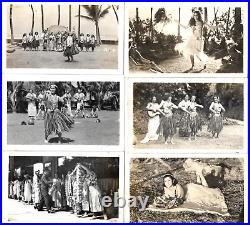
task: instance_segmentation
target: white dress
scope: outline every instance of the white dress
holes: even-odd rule
[[[38,179],[37,175],[34,175],[33,183],[34,197],[34,202],[35,204],[39,204],[41,199],[40,187],[39,182],[39,177]]]
[[[154,115],[156,116],[149,117],[148,124],[148,129],[147,133],[145,137],[141,142],[142,143],[146,143],[151,140],[158,140],[159,136],[157,133],[158,127],[159,129],[160,122],[160,118],[159,114]],[[147,107],[147,109],[155,110],[159,108],[159,104],[157,103],[149,103]]]
[[[32,184],[31,180],[27,179],[29,180],[25,180],[24,185],[24,201],[29,202],[31,201],[32,197]]]
[[[26,98],[28,102],[28,116],[31,117],[35,117],[37,113],[36,105],[35,103],[36,95],[33,93],[28,93],[26,96]]]
[[[186,57],[190,57],[190,55],[194,55],[198,57],[203,63],[206,63],[208,59],[208,58],[203,51],[204,47],[204,41],[202,36],[202,32],[203,26],[202,22],[196,22],[196,25],[191,27],[192,31],[192,33],[190,37],[184,42],[182,51],[184,56]]]

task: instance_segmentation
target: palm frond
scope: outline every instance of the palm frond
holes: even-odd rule
[[[94,19],[92,17],[88,16],[80,15],[81,18],[85,18],[85,19],[93,21]],[[78,15],[75,16],[78,17]]]
[[[105,9],[101,11],[103,12],[101,12],[99,17],[102,18],[107,14],[109,13],[109,10],[111,6],[109,6]]]

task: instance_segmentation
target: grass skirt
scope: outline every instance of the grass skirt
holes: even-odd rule
[[[180,120],[179,125],[179,136],[181,137],[185,137],[189,136],[190,133],[194,133],[195,134],[200,130],[202,130],[202,127],[201,120],[197,113],[191,113],[191,115],[185,112],[184,112]]]
[[[56,109],[56,110],[48,112],[46,112],[44,123],[45,125],[45,136],[46,140],[47,138],[52,132],[57,133],[55,134],[61,133],[64,131],[69,131],[73,124],[74,124],[74,120],[70,118],[70,117],[63,113],[58,109]]]
[[[166,140],[169,136],[173,136],[176,132],[176,122],[174,118],[173,119],[173,115],[165,117],[162,118],[160,127],[162,127],[163,135],[165,139]]]
[[[222,115],[216,114],[212,116],[208,125],[208,131],[210,132],[219,134],[223,128],[223,119]]]

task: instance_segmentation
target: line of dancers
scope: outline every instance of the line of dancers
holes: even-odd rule
[[[181,110],[182,114],[179,123],[179,136],[188,136],[189,141],[193,140],[192,139],[196,140],[197,134],[202,128],[202,122],[199,115],[197,111],[198,108],[202,109],[205,108],[201,105],[196,103],[196,96],[192,95],[190,100],[189,95],[185,95],[184,99],[176,106],[172,101],[172,97],[170,94],[166,94],[164,100],[163,99],[159,105],[157,102],[157,98],[153,95],[152,101],[147,105],[146,109],[148,112],[149,119],[148,122],[148,131],[141,143],[144,144],[150,141],[157,141],[162,134],[165,140],[165,144],[174,144],[174,136],[177,132],[177,122],[173,114],[173,110]],[[220,98],[218,96],[214,96],[213,101],[209,108],[210,113],[209,117],[210,119],[208,125],[208,132],[212,132],[212,137],[218,138],[221,131],[223,127],[223,112],[225,112],[225,109],[220,102]]]

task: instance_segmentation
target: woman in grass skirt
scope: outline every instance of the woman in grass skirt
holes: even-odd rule
[[[194,137],[194,140],[196,140],[196,135],[198,131],[202,129],[201,124],[201,122],[198,114],[196,109],[198,108],[196,107],[203,108],[203,106],[196,103],[196,96],[192,96],[191,99],[190,105],[188,107],[189,114],[187,122],[189,135],[189,140],[190,142],[192,137]]]
[[[34,125],[34,121],[37,114],[36,103],[36,94],[32,91],[34,90],[30,89],[28,94],[26,95],[26,99],[28,103],[28,113],[29,119],[28,124],[30,125]]]
[[[73,61],[73,55],[75,55],[79,53],[79,51],[76,47],[75,45],[75,41],[72,33],[69,33],[69,34],[66,40],[66,48],[64,52],[64,56],[68,58],[67,62]]]
[[[44,123],[45,125],[45,143],[48,143],[48,136],[53,132],[58,135],[60,144],[62,141],[62,132],[65,131],[69,131],[73,124],[74,124],[74,120],[69,117],[69,116],[62,112],[58,109],[58,105],[59,101],[64,103],[64,98],[60,97],[56,94],[56,90],[57,86],[55,85],[51,85],[50,88],[50,93],[45,94],[45,101],[46,111]]]
[[[208,131],[212,133],[212,137],[214,138],[216,134],[216,138],[220,137],[219,136],[219,134],[223,128],[223,117],[222,112],[225,112],[225,108],[223,107],[219,101],[219,97],[215,96],[213,101],[210,106],[209,109],[212,113],[210,121],[208,125]]]
[[[28,39],[26,33],[24,33],[22,39],[22,46],[24,50],[25,52],[28,45]]]
[[[172,98],[170,94],[166,94],[165,96],[165,100],[162,100],[161,102],[158,110],[163,116],[161,120],[161,124],[160,125],[157,133],[159,134],[161,129],[162,129],[164,138],[165,138],[165,144],[168,144],[168,139],[171,144],[175,144],[173,142],[173,137],[176,132],[176,122],[174,118],[173,119],[173,114],[172,110],[174,109],[178,109],[178,108],[175,104],[171,102],[172,100]]]
[[[189,95],[188,97],[187,93],[184,98],[178,105],[179,109],[181,109],[182,113],[181,114],[181,118],[179,124],[179,136],[182,137],[188,137],[189,135],[189,128],[188,119],[190,114],[189,113],[188,109],[190,105]]]

